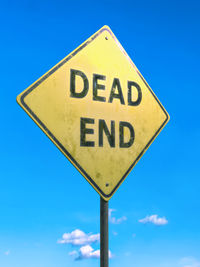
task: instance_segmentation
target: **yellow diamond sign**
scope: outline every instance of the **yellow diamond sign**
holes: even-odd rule
[[[20,105],[61,151],[105,200],[109,200],[131,170],[170,118],[167,113],[155,95],[113,34],[109,27],[105,26],[96,33],[17,97],[17,101]]]

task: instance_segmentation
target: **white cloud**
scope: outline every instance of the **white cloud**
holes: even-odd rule
[[[180,263],[181,267],[200,267],[200,261],[199,261],[192,257],[184,257],[186,258],[182,258],[180,261]]]
[[[127,217],[123,216],[123,217],[117,219],[116,217],[112,217],[112,212],[117,211],[114,209],[109,209],[109,219],[110,223],[114,224],[118,224],[122,223],[122,222],[127,220]]]
[[[90,245],[86,245],[86,246],[81,247],[79,251],[79,258],[78,256],[77,260],[80,259],[96,258],[100,258],[100,250],[94,250]]]
[[[91,244],[96,242],[100,240],[100,234],[87,234],[82,231],[78,229],[77,229],[69,233],[64,233],[61,240],[58,240],[58,243],[63,244],[71,244],[77,246],[79,246]]]
[[[68,254],[72,256],[76,255],[76,256],[75,260],[92,259],[96,259],[100,258],[100,250],[95,250],[89,245],[85,245],[87,246],[83,246],[79,249],[78,253],[77,251],[73,251]],[[112,256],[111,252],[109,250],[109,258],[113,257]]]
[[[144,218],[139,220],[139,222],[144,224],[149,223],[151,223],[157,225],[164,225],[168,223],[168,220],[164,217],[160,217],[159,219],[158,215],[150,215],[152,216],[147,216]]]
[[[4,252],[4,255],[8,256],[9,254],[10,256],[10,250],[8,250]]]
[[[77,229],[69,233],[64,233],[61,240],[58,240],[58,243],[63,244],[70,244],[76,246],[80,246],[80,248],[78,251],[76,250],[69,252],[69,255],[73,257],[76,260],[80,260],[94,258],[92,259],[99,258],[100,258],[100,250],[95,250],[89,245],[96,242],[100,240],[100,234],[87,234],[82,231],[78,229]],[[109,250],[109,258],[111,258],[113,256]]]

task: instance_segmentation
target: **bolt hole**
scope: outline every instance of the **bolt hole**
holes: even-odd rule
[[[106,35],[105,39],[108,40],[108,37]]]
[[[106,183],[106,187],[110,186],[109,185],[109,183]]]

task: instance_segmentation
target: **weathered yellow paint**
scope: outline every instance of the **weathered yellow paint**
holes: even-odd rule
[[[144,79],[126,53],[112,32],[109,27],[105,26],[96,33],[64,59],[28,88],[17,97],[17,101],[20,105],[61,151],[105,200],[109,200],[131,170],[167,122],[169,120],[169,116]],[[82,98],[72,98],[70,95],[70,69],[80,70],[87,76],[89,84],[89,89],[87,95]],[[119,148],[119,121],[125,121],[129,123],[133,126],[135,134],[134,142],[132,146],[127,148]],[[99,119],[104,119],[109,129],[111,120],[115,122],[115,147],[110,147],[107,137],[104,132],[103,147],[99,147],[98,142],[98,123]],[[94,130],[94,134],[86,134],[87,141],[94,141],[96,146],[92,147],[80,146],[80,119],[81,117],[94,119],[94,124],[88,124],[86,127]],[[127,98],[128,91],[127,86],[127,81],[134,81],[140,86],[142,93],[142,100],[140,104],[136,106],[132,106],[128,105]],[[99,84],[105,85],[105,90],[99,90],[98,95],[106,98],[106,102],[93,101],[93,74],[98,74],[106,76],[106,80],[99,80]],[[114,78],[118,78],[121,85],[125,103],[123,106],[118,98],[114,98],[112,103],[108,103],[112,83]],[[76,81],[77,92],[83,88],[83,80],[79,76]],[[130,133],[126,129],[124,133],[125,141],[130,139]],[[132,101],[137,100],[137,90],[133,91]]]

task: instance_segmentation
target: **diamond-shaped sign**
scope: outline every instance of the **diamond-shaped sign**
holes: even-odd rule
[[[131,170],[170,118],[165,110],[140,73],[130,59],[108,26],[104,26],[96,33],[17,97],[17,101],[20,105],[61,151],[105,200],[109,200]]]

